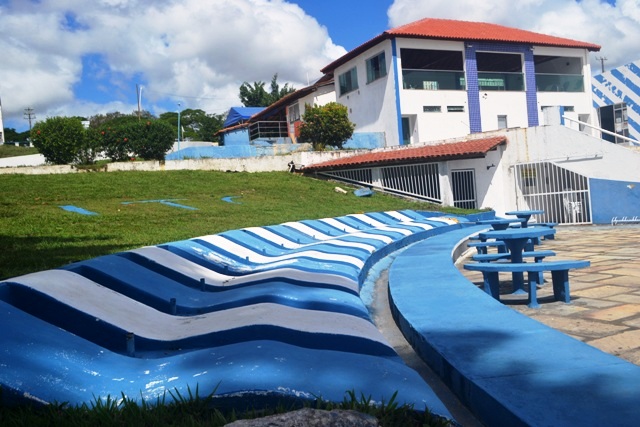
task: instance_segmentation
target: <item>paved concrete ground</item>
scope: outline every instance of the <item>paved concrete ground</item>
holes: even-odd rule
[[[571,304],[553,301],[550,277],[545,277],[546,284],[538,290],[540,309],[529,309],[526,304],[526,295],[515,297],[508,294],[510,287],[508,282],[501,290],[501,299],[513,309],[604,351],[640,365],[640,225],[620,225],[616,226],[558,226],[555,240],[544,240],[541,248],[556,251],[555,259],[582,259],[591,261],[591,267],[570,271]],[[482,273],[463,270],[463,262],[459,262],[459,267],[467,278],[482,287]],[[466,258],[475,253],[475,249],[466,253]],[[501,275],[501,280],[509,281],[507,275]],[[465,262],[473,262],[467,258]]]
[[[553,301],[550,279],[545,277],[546,283],[538,292],[540,308],[531,310],[526,304],[526,296],[515,297],[508,294],[510,284],[507,277],[501,277],[505,282],[501,298],[509,307],[602,350],[640,365],[640,225],[621,225],[617,226],[558,226],[555,240],[544,240],[542,248],[556,251],[556,259],[584,259],[592,262],[589,268],[575,270],[570,273],[571,304]],[[387,270],[376,281],[375,299],[372,306],[374,322],[408,365],[417,370],[445,404],[460,424],[466,427],[476,427],[482,425],[457,399],[431,370],[413,351],[396,326],[388,309],[387,280]],[[462,266],[476,252],[473,248],[459,260],[458,265],[463,274],[478,286],[482,286],[482,273],[464,270]]]

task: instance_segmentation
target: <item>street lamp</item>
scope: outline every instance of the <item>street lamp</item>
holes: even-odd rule
[[[180,142],[181,138],[180,133],[181,126],[180,125],[180,114],[181,116],[180,108],[181,104],[179,103],[177,104],[178,108],[178,141],[177,150],[180,151]]]

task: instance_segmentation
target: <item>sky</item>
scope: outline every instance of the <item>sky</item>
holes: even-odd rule
[[[137,110],[137,86],[142,88],[141,107],[155,115],[188,108],[201,109],[209,113],[223,114],[231,107],[241,105],[238,95],[240,84],[264,81],[268,87],[273,75],[277,73],[279,83],[301,88],[321,77],[320,69],[345,53],[388,29],[427,17],[487,22],[599,44],[603,50],[591,54],[592,71],[599,74],[602,63],[596,58],[605,58],[604,67],[609,69],[640,59],[640,0],[372,0],[91,0],[0,0],[0,96],[5,126],[21,131],[30,129],[24,109],[33,108],[33,122],[56,116],[90,116],[118,111],[126,114]]]

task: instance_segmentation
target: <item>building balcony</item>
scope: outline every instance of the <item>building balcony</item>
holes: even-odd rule
[[[432,90],[466,90],[465,79],[464,71],[443,71],[429,70],[403,69],[403,89],[409,89]]]
[[[582,75],[564,74],[548,74],[536,73],[536,84],[538,92],[584,92],[584,78]]]

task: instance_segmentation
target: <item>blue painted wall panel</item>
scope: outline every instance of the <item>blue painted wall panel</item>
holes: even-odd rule
[[[636,82],[640,79],[640,61],[635,61],[593,77],[592,82],[592,87],[593,99],[595,108],[611,105],[623,102],[627,104],[627,108],[629,129],[629,136],[634,139],[640,140],[640,88]]]
[[[384,133],[380,132],[356,132],[343,146],[344,148],[351,149],[368,149],[383,148],[385,145],[385,140]]]
[[[610,224],[613,217],[632,216],[640,216],[640,182],[618,181],[598,179],[590,178],[590,191],[592,206],[592,219],[594,224]]]

